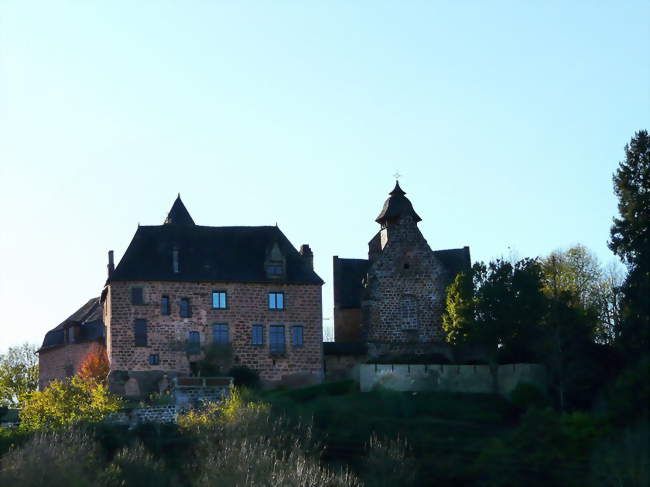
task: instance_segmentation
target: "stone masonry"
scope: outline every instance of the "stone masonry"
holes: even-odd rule
[[[108,356],[111,364],[111,377],[117,378],[125,372],[132,377],[147,372],[159,377],[164,373],[171,377],[190,374],[190,365],[185,353],[173,349],[172,344],[187,339],[190,331],[199,332],[202,346],[212,341],[212,324],[227,322],[235,365],[245,365],[258,371],[262,380],[271,383],[281,382],[291,376],[301,375],[309,381],[320,381],[322,373],[322,307],[320,286],[279,283],[235,283],[219,282],[115,281],[108,284],[104,305],[104,320],[106,327]],[[269,348],[269,325],[281,325],[285,326],[286,354],[271,356]],[[135,319],[147,319],[147,346],[135,347],[134,324]],[[284,292],[285,309],[279,310],[268,309],[267,296],[269,292]],[[212,309],[211,304],[213,290],[227,291],[228,309]],[[304,344],[299,347],[292,346],[291,331],[292,326],[303,326]],[[263,345],[251,345],[252,325],[263,325],[264,333]],[[181,318],[179,314],[180,299],[190,299],[192,312],[190,318]],[[132,287],[143,287],[143,304],[131,304],[130,293]],[[171,314],[161,315],[161,296],[169,296]],[[151,365],[148,360],[151,354],[158,354],[159,364]],[[113,389],[119,392],[119,380],[113,380]]]

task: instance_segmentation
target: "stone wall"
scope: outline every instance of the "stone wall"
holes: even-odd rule
[[[352,379],[359,383],[360,378],[359,373],[359,365],[366,362],[367,358],[366,356],[349,355],[324,355],[324,367],[325,379],[329,381]]]
[[[485,365],[443,365],[361,364],[360,369],[360,387],[362,392],[367,392],[378,386],[400,391],[441,391],[471,393],[492,393],[492,378],[489,367]],[[533,383],[546,390],[546,376],[544,367],[539,364],[509,364],[498,366],[499,393],[508,396],[519,383]]]
[[[75,375],[79,372],[79,368],[85,357],[91,350],[94,344],[99,342],[91,342],[73,343],[46,349],[42,349],[39,353],[39,390],[43,390],[52,380],[61,380]]]
[[[262,380],[268,383],[278,383],[294,376],[308,376],[317,381],[322,380],[322,306],[320,285],[222,283],[203,283],[148,281],[126,282],[117,281],[109,284],[106,296],[104,316],[107,336],[107,349],[111,366],[111,377],[135,377],[136,373],[167,374],[171,377],[190,373],[190,364],[184,352],[175,350],[173,344],[187,340],[190,330],[199,332],[202,346],[212,342],[212,325],[216,323],[228,323],[235,364],[247,366],[257,370]],[[278,356],[271,355],[269,349],[269,325],[285,325],[286,354]],[[148,340],[146,346],[136,348],[134,340],[134,319],[147,319]],[[268,310],[268,292],[284,292],[285,310]],[[228,309],[212,309],[212,294],[214,290],[226,291],[228,296]],[[258,347],[251,344],[252,324],[264,325],[264,344]],[[303,326],[304,346],[294,347],[291,342],[291,327]],[[133,305],[130,301],[130,288],[143,287],[144,305]],[[184,298],[190,299],[192,315],[188,318],[179,317],[179,301]],[[161,315],[161,296],[169,296],[171,315]],[[152,353],[159,356],[159,365],[150,365],[149,358]],[[189,359],[201,359],[200,354]]]

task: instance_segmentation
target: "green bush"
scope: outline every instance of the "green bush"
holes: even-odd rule
[[[532,407],[543,408],[549,405],[548,399],[539,387],[530,383],[519,383],[510,394],[510,401],[517,410],[521,412],[525,412]]]
[[[253,369],[243,365],[240,365],[231,367],[228,373],[229,376],[233,377],[235,387],[245,387],[251,389],[258,389],[260,386],[260,380],[259,373]]]

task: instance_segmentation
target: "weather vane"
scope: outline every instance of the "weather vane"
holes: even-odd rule
[[[398,171],[392,176],[394,176],[396,180],[400,180],[398,179],[402,176]]]

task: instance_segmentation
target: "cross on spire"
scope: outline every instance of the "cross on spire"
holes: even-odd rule
[[[400,180],[398,179],[402,176],[397,170],[396,173],[392,176],[394,176],[396,180]]]

